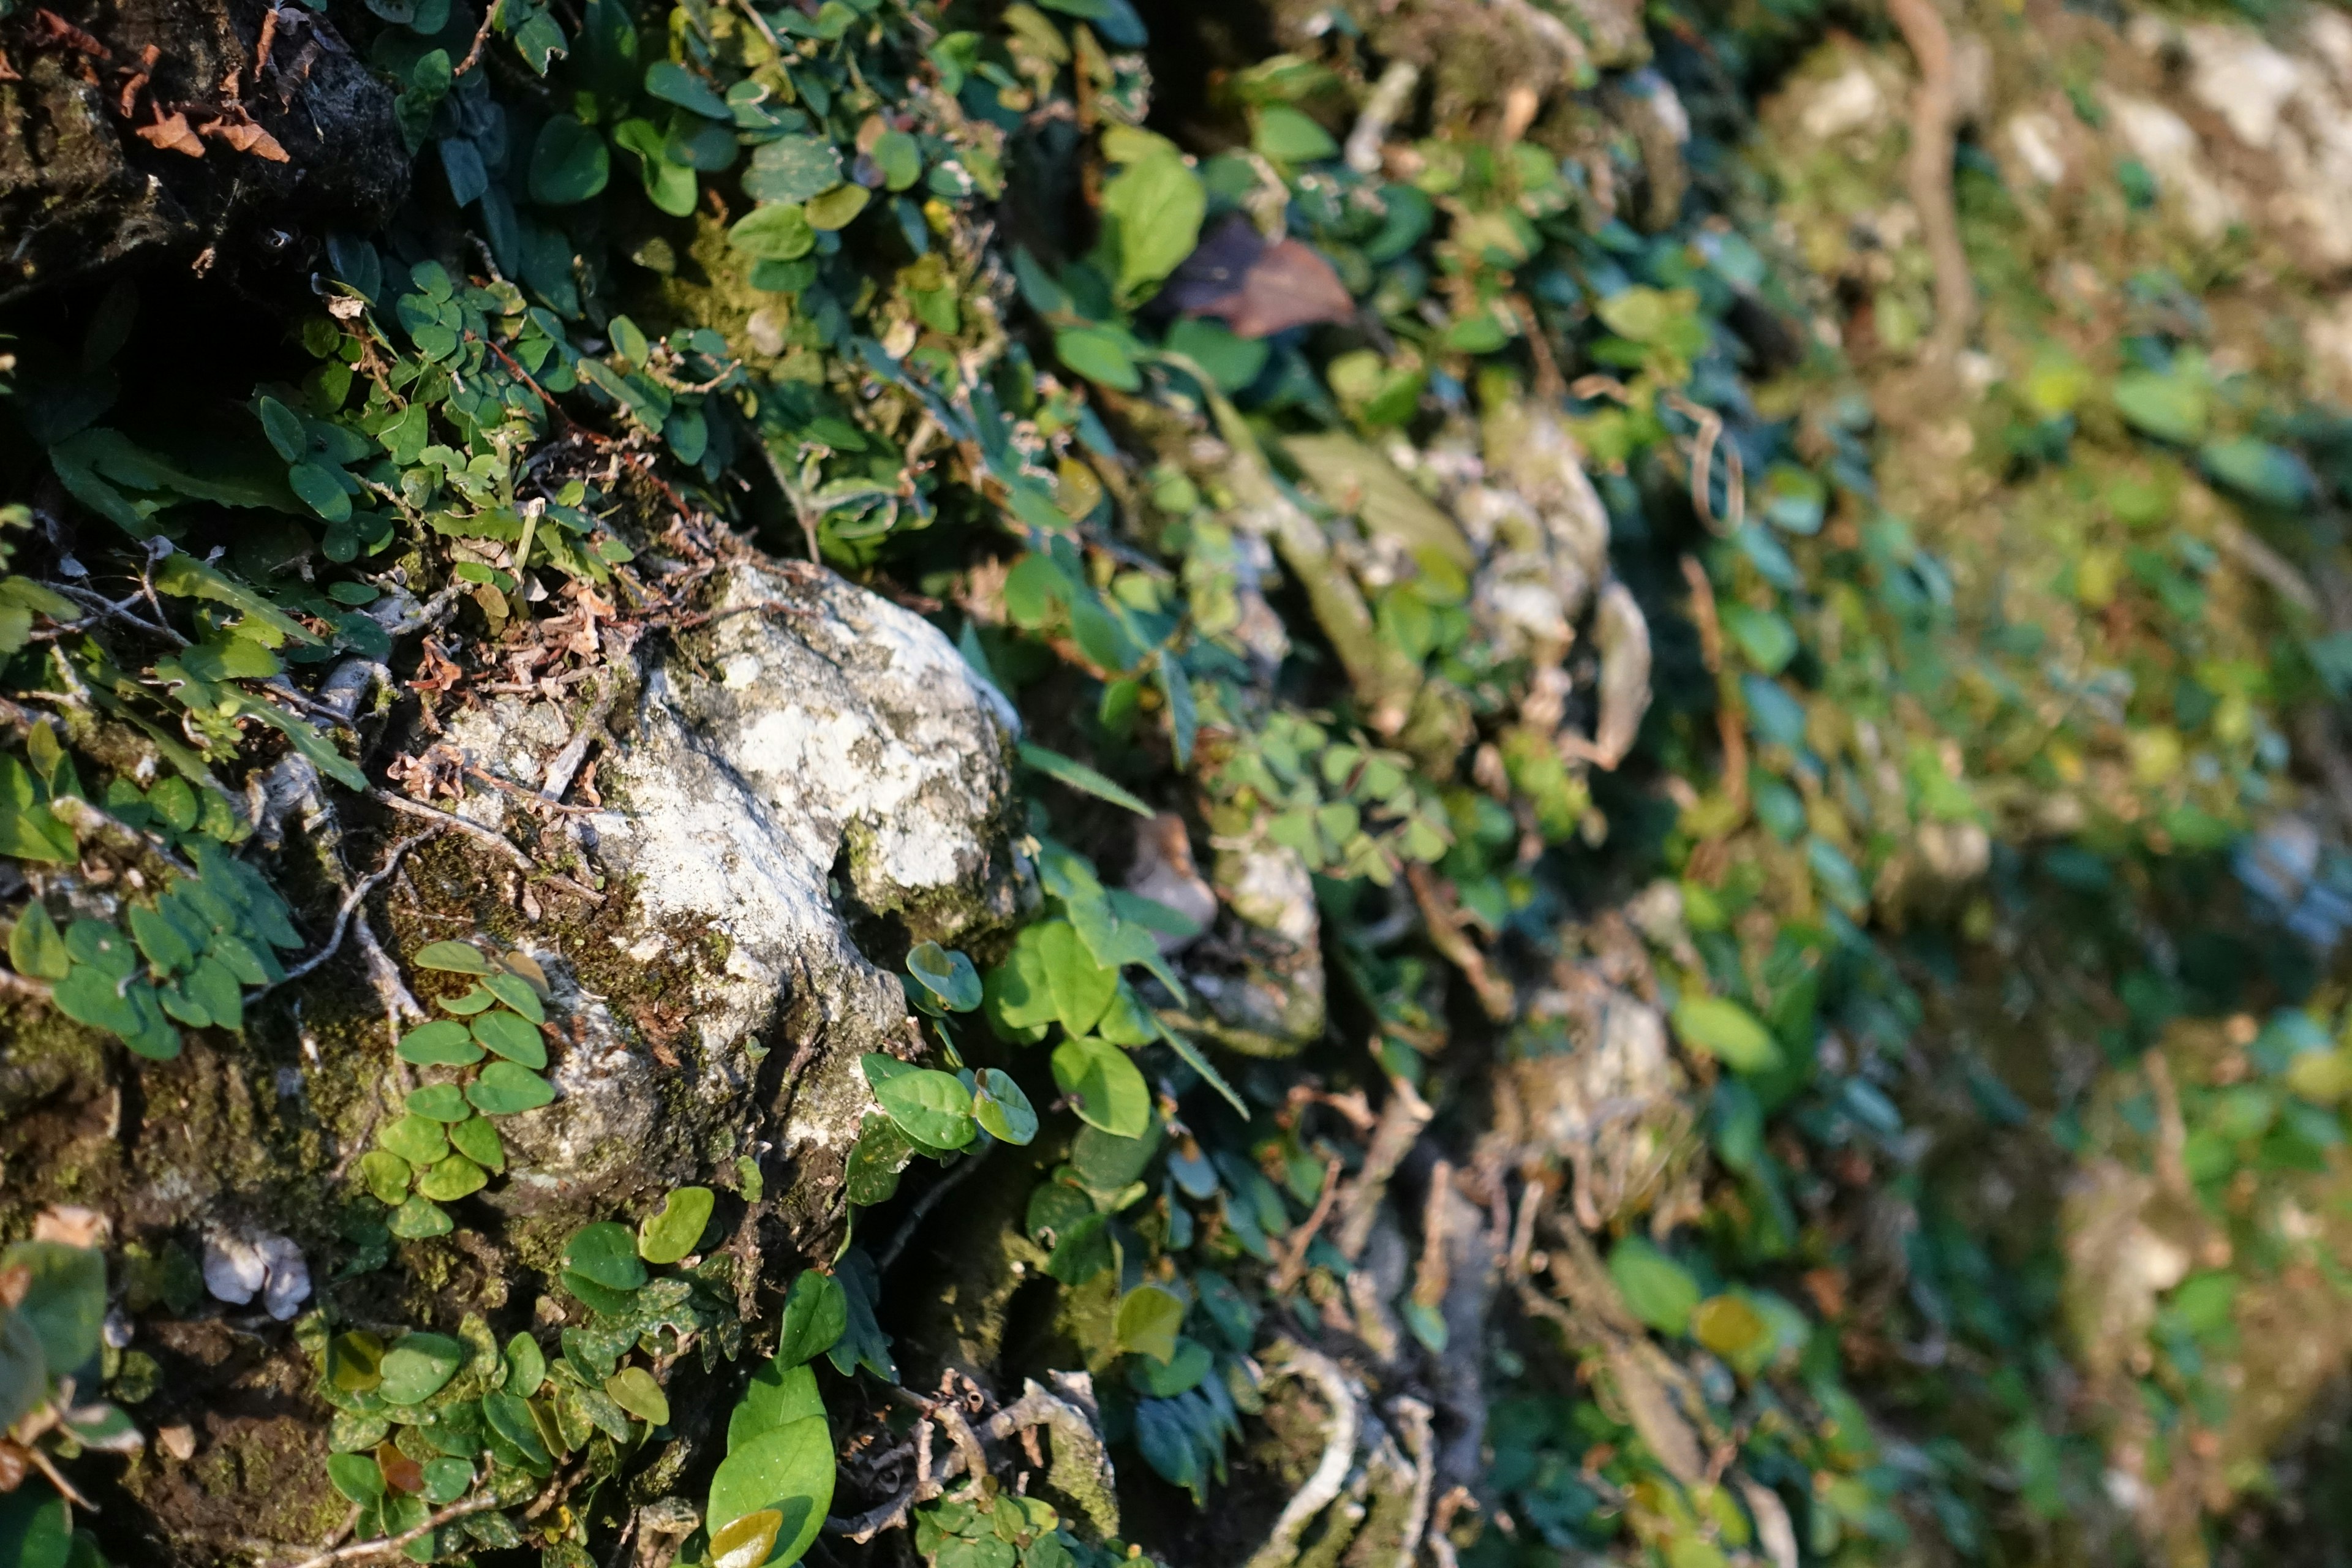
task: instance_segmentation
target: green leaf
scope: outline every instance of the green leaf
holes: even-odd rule
[[[475,1017],[470,1030],[475,1040],[488,1051],[509,1061],[531,1068],[543,1068],[547,1062],[545,1041],[541,1030],[526,1019],[509,1011],[496,1010],[486,1012]]]
[[[761,203],[801,204],[840,184],[843,177],[839,152],[828,138],[812,135],[788,135],[757,147],[742,180],[744,192]]]
[[[2314,482],[2310,472],[2300,458],[2280,447],[2251,437],[2208,444],[2199,454],[2200,466],[2218,482],[2250,499],[2283,510],[2300,508],[2312,499]]]
[[[1072,1036],[1085,1035],[1101,1019],[1118,992],[1118,972],[1100,963],[1070,921],[1047,921],[1037,927],[1036,952],[1056,1017]]]
[[[0,1273],[22,1267],[29,1276],[14,1310],[38,1339],[50,1374],[57,1377],[75,1376],[98,1355],[107,1305],[107,1281],[105,1259],[100,1252],[59,1242],[37,1240],[19,1243],[0,1253]]]
[[[304,458],[310,447],[300,417],[280,401],[265,395],[258,398],[256,408],[266,436],[281,460],[290,464]]]
[[[1166,152],[1132,163],[1105,184],[1101,202],[1102,247],[1119,297],[1131,301],[1143,298],[1192,253],[1206,210],[1206,191],[1197,174],[1176,154]]]
[[[468,1356],[467,1347],[459,1341],[436,1333],[418,1331],[407,1333],[384,1354],[381,1367],[382,1380],[376,1392],[388,1404],[411,1407],[425,1401],[449,1383]]]
[[[289,470],[289,482],[297,496],[322,519],[331,523],[349,520],[352,512],[352,501],[335,470],[318,462],[305,461],[293,464]]]
[[[1055,1081],[1083,1121],[1118,1137],[1139,1137],[1150,1124],[1151,1099],[1146,1079],[1123,1050],[1094,1037],[1081,1037],[1064,1041],[1053,1053],[1052,1068]]]
[[[1119,391],[1135,393],[1143,384],[1125,334],[1110,329],[1096,327],[1076,327],[1057,331],[1055,340],[1055,353],[1064,363],[1087,379]]]
[[[865,1116],[861,1131],[845,1164],[844,1195],[851,1205],[868,1206],[887,1201],[896,1194],[899,1176],[914,1156],[914,1144],[887,1116],[877,1111]]]
[[[350,1501],[364,1505],[373,1503],[383,1496],[385,1485],[382,1470],[373,1458],[366,1454],[333,1454],[325,1462],[330,1483]]]
[[[806,220],[814,229],[828,232],[841,230],[864,211],[870,199],[870,192],[858,184],[843,184],[807,200],[803,206]]]
[[[991,1068],[978,1073],[978,1086],[973,1097],[975,1121],[992,1136],[1004,1142],[1024,1146],[1033,1141],[1039,1126],[1036,1113],[1020,1086],[1003,1071]]]
[[[541,128],[533,147],[529,168],[529,190],[533,200],[551,205],[567,205],[587,201],[603,191],[609,177],[609,154],[600,135],[575,118],[560,114],[550,119]]]
[[[1173,1357],[1185,1310],[1182,1300],[1160,1286],[1146,1283],[1128,1291],[1120,1300],[1116,1315],[1116,1340],[1122,1352],[1145,1355],[1164,1364]]]
[[[1168,710],[1172,753],[1179,771],[1189,770],[1198,726],[1197,710],[1191,684],[1181,660],[1171,648],[1163,647],[1159,651],[1155,667]]]
[[[322,646],[322,640],[262,595],[211,567],[184,552],[175,552],[156,564],[149,578],[158,591],[175,597],[193,598],[227,605],[258,625],[247,627],[242,635],[257,636],[269,647],[288,640],[305,647]]]
[[[472,1114],[457,1084],[439,1083],[418,1089],[407,1097],[406,1109],[410,1115],[423,1117],[438,1123],[447,1124],[465,1121]]]
[[[649,1275],[638,1255],[635,1237],[622,1225],[609,1221],[593,1223],[572,1235],[562,1254],[568,1268],[616,1292],[633,1290],[644,1286]]]
[[[1096,796],[1148,818],[1156,815],[1149,805],[1092,767],[1034,744],[1023,742],[1017,751],[1023,763],[1071,788]]]
[[[469,1066],[480,1060],[484,1054],[464,1025],[447,1019],[429,1023],[411,1031],[402,1038],[396,1051],[401,1059],[419,1065]]]
[[[970,1093],[955,1076],[934,1069],[916,1069],[895,1075],[871,1086],[877,1100],[893,1121],[915,1142],[938,1150],[954,1150],[968,1144],[974,1136]]]
[[[754,1373],[743,1396],[730,1415],[726,1443],[730,1453],[768,1433],[798,1420],[824,1416],[824,1409],[813,1369],[805,1364],[788,1364],[772,1358]]]
[[[848,1325],[841,1341],[827,1354],[837,1372],[847,1377],[861,1366],[889,1384],[898,1381],[898,1372],[890,1352],[893,1339],[879,1329],[875,1313],[879,1295],[877,1270],[864,1249],[852,1245],[836,1259],[835,1277],[842,1286],[848,1303]]]
[[[661,1211],[647,1216],[638,1227],[637,1252],[646,1261],[658,1265],[675,1264],[694,1252],[713,1211],[716,1194],[708,1187],[689,1185],[675,1189],[667,1195]]]
[[[831,1503],[835,1483],[835,1458],[828,1423],[821,1416],[794,1421],[763,1434],[730,1452],[712,1478],[706,1522],[715,1534],[750,1514],[774,1509],[782,1517],[776,1545],[767,1562],[777,1566],[798,1562],[816,1536]]]
[[[376,1135],[379,1145],[415,1165],[430,1166],[447,1153],[447,1139],[443,1123],[424,1116],[412,1114],[401,1117],[381,1128]]]
[[[1032,924],[1022,931],[1006,960],[991,970],[983,980],[983,1010],[993,1030],[1006,1039],[1037,1039],[1058,1015],[1049,984],[1042,942],[1043,924]]]
[[[518,973],[501,970],[483,978],[480,984],[499,1001],[533,1025],[544,1023],[546,1016],[540,995],[525,977]]]
[[[775,1361],[787,1368],[808,1363],[830,1350],[845,1331],[847,1322],[847,1302],[842,1285],[830,1275],[808,1268],[796,1276],[790,1289],[782,1320]]]
[[[30,900],[10,932],[9,948],[10,963],[19,974],[53,981],[65,978],[71,964],[62,936],[39,899]]]
[[[1744,1006],[1727,999],[1686,994],[1675,1007],[1672,1017],[1675,1032],[1687,1047],[1719,1059],[1738,1072],[1748,1073],[1766,1071],[1779,1065],[1782,1058],[1778,1045],[1762,1023]]]
[[[653,97],[711,119],[731,122],[733,113],[723,98],[705,79],[690,72],[678,63],[664,60],[647,66],[644,78],[645,90]]]
[[[2202,384],[2184,375],[2133,370],[2117,376],[2113,388],[2114,403],[2127,422],[2146,434],[2183,445],[2193,444],[2203,437],[2209,418],[2208,400]]]
[[[730,227],[728,237],[730,247],[755,259],[790,261],[807,255],[815,244],[815,229],[800,205],[787,203],[765,203],[756,206]]]
[[[1251,1113],[1238,1092],[1206,1057],[1196,1043],[1181,1031],[1171,1028],[1163,1024],[1160,1026],[1160,1037],[1182,1061],[1190,1067],[1239,1114],[1247,1119]]]
[[[501,1390],[486,1393],[481,1401],[482,1414],[492,1431],[532,1463],[543,1467],[552,1463],[545,1439],[527,1401],[512,1393]]]
[[[1642,1321],[1665,1334],[1679,1334],[1685,1331],[1702,1294],[1696,1277],[1643,1238],[1633,1237],[1620,1242],[1611,1254],[1607,1267],[1629,1309]]]
[[[478,1114],[446,1128],[446,1135],[453,1147],[476,1163],[491,1172],[503,1172],[507,1163],[501,1140],[492,1123]]]
[[[635,1366],[625,1366],[604,1381],[604,1392],[624,1409],[653,1426],[666,1426],[670,1418],[670,1408],[664,1391],[646,1369]]]
[[[454,1229],[454,1223],[444,1210],[430,1201],[420,1196],[411,1196],[396,1207],[387,1222],[388,1228],[394,1237],[404,1239],[425,1239],[450,1234]]]
[[[1253,150],[1276,163],[1294,164],[1324,160],[1338,156],[1339,145],[1320,124],[1297,108],[1276,104],[1260,108],[1253,135]]]
[[[553,1089],[545,1079],[515,1062],[500,1061],[489,1064],[467,1091],[468,1100],[484,1115],[514,1114],[545,1106],[554,1100]]]
[[[416,1189],[421,1196],[439,1202],[451,1202],[480,1190],[488,1184],[488,1173],[463,1155],[453,1152],[438,1163],[419,1179]]]
[[[407,1197],[414,1176],[414,1167],[404,1158],[389,1151],[380,1148],[368,1151],[360,1157],[358,1168],[362,1182],[372,1195],[388,1206],[396,1206]]]
[[[915,945],[907,957],[908,972],[950,1011],[969,1012],[979,1005],[982,998],[982,982],[971,961],[961,952],[944,949],[938,942],[927,941]]]
[[[545,1353],[528,1331],[519,1331],[508,1342],[504,1353],[507,1373],[504,1386],[508,1393],[526,1399],[538,1393],[547,1375]]]
[[[454,941],[440,941],[427,945],[414,955],[412,962],[420,968],[473,975],[485,975],[491,973],[491,966],[482,953],[470,944]]]

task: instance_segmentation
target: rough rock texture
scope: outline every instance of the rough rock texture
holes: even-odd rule
[[[120,4],[61,3],[47,8],[20,7],[0,28],[0,47],[20,79],[0,79],[0,234],[9,237],[0,266],[0,303],[131,260],[174,258],[201,265],[270,260],[305,242],[297,237],[340,223],[370,227],[400,202],[407,188],[407,147],[394,119],[393,96],[325,18],[298,6],[278,10],[267,63],[258,57],[267,7],[257,0],[121,0]],[[184,139],[168,133],[175,118],[184,125]]]
[[[1015,721],[1008,705],[928,622],[835,578],[794,577],[743,564],[717,585],[706,626],[647,661],[596,777],[604,809],[575,821],[580,846],[625,906],[559,956],[585,979],[577,995],[558,992],[582,1023],[578,1047],[555,1066],[558,1104],[514,1122],[524,1155],[512,1202],[659,1178],[645,1169],[669,1090],[657,1066],[690,1052],[685,1085],[698,1126],[758,1128],[778,1146],[808,1205],[784,1205],[797,1238],[829,1224],[834,1175],[869,1100],[856,1062],[864,1051],[908,1052],[919,1045],[893,965],[912,941],[980,942],[1020,913],[1027,871],[1012,841],[1014,805],[1006,753]],[[553,704],[509,699],[450,721],[443,740],[481,768],[535,791],[574,726]],[[513,792],[474,789],[459,809],[488,826],[515,831]],[[632,975],[667,977],[658,1004],[625,994]]]

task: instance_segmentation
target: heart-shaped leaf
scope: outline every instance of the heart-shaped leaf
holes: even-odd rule
[[[973,1097],[975,1121],[992,1136],[1008,1144],[1025,1145],[1034,1138],[1038,1125],[1037,1114],[1018,1084],[999,1068],[986,1068],[978,1073],[978,1083]]]
[[[631,1233],[621,1225],[610,1221],[592,1223],[574,1234],[565,1247],[564,1260],[569,1268],[613,1290],[630,1291],[645,1284],[648,1276]]]
[[[483,954],[470,944],[454,941],[442,941],[430,943],[415,954],[412,962],[419,967],[464,974],[481,975],[490,973],[490,965]]]
[[[483,1050],[472,1038],[466,1026],[452,1020],[437,1020],[416,1028],[403,1037],[396,1052],[403,1060],[420,1065],[469,1066],[482,1059]]]
[[[514,1062],[503,1061],[490,1063],[466,1092],[470,1102],[484,1115],[513,1114],[547,1105],[554,1100],[553,1089],[542,1077]]]
[[[841,1284],[830,1276],[809,1268],[796,1277],[789,1291],[782,1318],[775,1361],[787,1368],[807,1363],[832,1348],[847,1326],[847,1301]]]
[[[707,1520],[715,1533],[748,1515],[772,1510],[781,1516],[775,1544],[767,1562],[772,1567],[798,1562],[816,1536],[831,1501],[835,1484],[835,1458],[828,1424],[821,1416],[794,1421],[766,1433],[730,1452],[712,1478]]]
[[[1064,1042],[1054,1050],[1052,1067],[1055,1081],[1084,1121],[1123,1139],[1140,1137],[1150,1122],[1151,1099],[1146,1079],[1123,1050],[1094,1037],[1080,1037]]]
[[[872,1087],[877,1100],[897,1125],[916,1142],[939,1150],[951,1150],[966,1146],[974,1137],[971,1097],[961,1081],[952,1075],[937,1070],[918,1068],[894,1076]]]
[[[543,1068],[547,1061],[545,1041],[538,1027],[525,1018],[511,1012],[495,1010],[482,1014],[474,1020],[471,1032],[475,1040],[492,1053],[526,1068]]]
[[[684,1186],[668,1193],[662,1209],[641,1222],[637,1241],[637,1252],[647,1262],[663,1265],[676,1263],[693,1253],[714,1208],[714,1193],[705,1186]]]

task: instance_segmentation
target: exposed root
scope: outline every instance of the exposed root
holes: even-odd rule
[[[1406,1521],[1392,1568],[1412,1568],[1429,1521],[1434,1480],[1435,1445],[1432,1426],[1433,1411],[1426,1404],[1408,1396],[1399,1396],[1390,1405],[1390,1415],[1399,1428],[1404,1450],[1412,1461],[1413,1480]]]
[[[1249,1561],[1246,1568],[1289,1568],[1298,1558],[1300,1539],[1308,1524],[1339,1497],[1347,1482],[1363,1418],[1360,1405],[1344,1373],[1333,1360],[1286,1337],[1277,1342],[1266,1359],[1277,1369],[1288,1367],[1313,1382],[1332,1411],[1323,1455],[1316,1469],[1283,1508],[1265,1545]]]
[[[1420,68],[1412,60],[1399,59],[1390,62],[1366,99],[1345,144],[1345,160],[1349,168],[1361,174],[1376,174],[1381,167],[1383,143],[1393,122],[1408,110],[1420,78]]]
[[[1918,64],[1922,79],[1913,103],[1906,181],[1934,269],[1936,322],[1923,356],[1931,366],[1948,366],[1969,339],[1978,310],[1975,287],[1959,235],[1951,176],[1954,157],[1957,98],[1952,43],[1946,24],[1931,0],[1888,0],[1888,10]]]
[[[1390,1181],[1433,1113],[1429,1104],[1402,1078],[1391,1079],[1391,1089],[1368,1145],[1362,1165],[1339,1204],[1340,1219],[1334,1243],[1351,1264],[1360,1258],[1368,1243]]]
[[[1418,862],[1407,862],[1404,875],[1423,917],[1432,945],[1465,975],[1489,1017],[1497,1022],[1508,1021],[1517,1008],[1515,987],[1489,971],[1485,955],[1464,930],[1450,890],[1442,887],[1427,867]]]

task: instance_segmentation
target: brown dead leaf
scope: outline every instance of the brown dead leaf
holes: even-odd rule
[[[379,1446],[374,1456],[388,1487],[398,1492],[413,1494],[423,1490],[425,1483],[420,1462],[410,1457],[387,1441]]]
[[[220,139],[240,153],[247,153],[269,161],[282,163],[289,162],[289,156],[276,139],[259,126],[247,121],[222,119],[205,127],[202,133]]]
[[[73,1205],[55,1205],[47,1210],[35,1220],[34,1237],[37,1241],[58,1242],[79,1248],[89,1249],[102,1247],[109,1232],[109,1223],[104,1215],[92,1209]]]
[[[137,128],[135,133],[159,149],[177,152],[192,157],[203,157],[205,147],[192,129],[184,113],[176,111],[168,117],[160,119],[152,125]]]
[[[1291,237],[1268,245],[1245,217],[1236,215],[1210,234],[1171,279],[1161,298],[1187,315],[1221,317],[1239,337],[1261,338],[1298,326],[1352,320],[1356,302],[1328,261],[1310,246]]]
[[[31,29],[37,42],[60,44],[98,59],[112,59],[110,50],[88,31],[64,19],[47,7],[34,11],[31,20]]]

